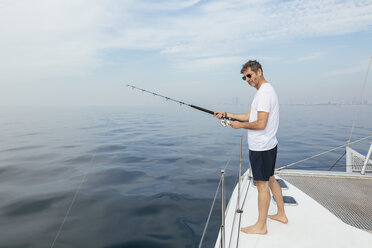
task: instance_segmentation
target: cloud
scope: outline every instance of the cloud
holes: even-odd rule
[[[126,50],[152,51],[174,62],[176,67],[191,70],[207,69],[213,66],[219,66],[237,59],[240,54],[250,54],[263,42],[272,42],[303,37],[327,36],[351,33],[370,29],[372,22],[372,1],[344,1],[334,0],[326,1],[316,0],[312,1],[298,0],[292,1],[258,0],[248,1],[244,0],[228,1],[224,0],[208,1],[191,0],[187,1],[176,0],[144,1],[126,0],[122,1],[76,0],[17,0],[2,0],[0,6],[0,79],[24,78],[59,75],[71,75],[88,73],[98,68],[111,58],[104,56],[105,51]],[[315,53],[298,59],[304,61],[318,58],[322,55]]]
[[[324,55],[324,52],[315,52],[311,53],[305,56],[300,57],[295,61],[300,62],[309,61],[318,59]]]
[[[359,64],[361,65],[350,67],[329,71],[328,74],[332,76],[341,75],[349,75],[358,73],[365,72],[367,71],[365,67],[366,67],[365,64]]]
[[[368,1],[307,1],[303,0],[291,1],[268,1],[202,1],[192,5],[183,12],[172,12],[167,8],[160,5],[156,9],[160,11],[163,15],[135,15],[129,25],[118,27],[120,35],[111,45],[118,49],[143,49],[158,52],[173,61],[178,68],[187,68],[191,71],[193,67],[196,71],[214,66],[222,65],[222,58],[227,58],[226,63],[233,57],[243,54],[251,54],[260,44],[306,37],[314,37],[338,35],[351,33],[370,29],[372,22],[372,3]],[[297,59],[301,62],[320,58],[323,54],[319,51]],[[219,62],[214,59],[210,66],[204,65],[205,58],[216,58]],[[152,6],[147,7],[141,4],[141,9],[146,13],[151,13]]]
[[[102,6],[96,1],[75,1],[70,0],[62,1],[21,1],[3,1],[0,10],[0,74],[10,77],[29,76],[42,77],[48,75],[60,75],[66,73],[75,74],[85,70],[90,70],[99,65],[99,59],[97,56],[97,51],[102,48],[100,43],[106,38],[99,28],[99,24],[104,21],[106,13],[101,8]]]
[[[174,11],[181,10],[187,8],[189,8],[196,5],[201,1],[199,0],[159,0],[155,1],[151,0],[144,0],[142,1],[138,1],[133,6],[132,4],[131,8],[144,11],[152,11],[150,12],[157,11]]]
[[[237,56],[231,56],[227,57],[216,57],[202,58],[198,58],[191,60],[178,61],[176,68],[181,71],[189,72],[192,71],[204,71],[211,70],[215,68],[219,68],[223,67],[227,65],[235,64],[239,64],[239,66],[242,62],[243,64],[244,58]]]
[[[223,52],[229,51],[233,44],[253,43],[269,39],[285,39],[293,37],[330,35],[350,33],[368,29],[372,22],[372,3],[368,1],[353,2],[347,1],[287,1],[283,2],[271,1],[256,1],[254,5],[247,1],[212,1],[199,4],[191,11],[174,15],[164,13],[164,15],[152,17],[151,15],[144,18],[141,14],[133,17],[133,22],[119,29],[126,38],[133,34],[136,39],[121,43],[123,48],[128,48],[141,46],[156,49],[160,48],[165,49],[183,43],[185,48],[193,47],[209,51],[215,47],[223,48]],[[149,9],[141,9],[147,14],[153,7],[149,5]],[[150,46],[149,37],[154,42],[154,46]],[[221,53],[220,49],[214,53]],[[190,49],[184,51],[188,53]]]

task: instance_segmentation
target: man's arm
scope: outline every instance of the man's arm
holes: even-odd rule
[[[269,115],[269,112],[259,111],[257,113],[257,120],[253,122],[246,123],[240,122],[235,121],[230,123],[230,126],[236,129],[242,128],[254,130],[264,130],[266,127]]]
[[[238,120],[244,122],[248,122],[249,120],[251,109],[251,107],[250,106],[248,113],[242,114],[236,114],[225,112],[215,112],[214,114],[217,118],[222,119],[220,118],[226,117]]]

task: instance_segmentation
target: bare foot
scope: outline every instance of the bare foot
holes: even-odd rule
[[[266,224],[263,228],[258,226],[257,224],[249,226],[239,229],[243,232],[247,234],[255,234],[266,235],[267,233],[267,231]]]
[[[288,223],[288,219],[287,219],[286,215],[274,214],[276,215],[268,215],[268,219],[269,217],[270,219],[278,221],[282,223],[286,224]]]

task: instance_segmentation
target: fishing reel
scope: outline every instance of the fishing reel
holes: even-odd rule
[[[231,121],[231,120],[227,118],[222,118],[224,119],[220,119],[222,120],[220,121],[222,126],[226,127],[230,125]]]

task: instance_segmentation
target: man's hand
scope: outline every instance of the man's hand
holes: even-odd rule
[[[217,111],[219,112],[214,112],[214,116],[218,118],[219,119],[223,119],[221,118],[225,117],[225,112],[223,112]]]
[[[242,122],[236,121],[234,121],[230,123],[230,126],[235,129],[243,128],[242,127]]]

